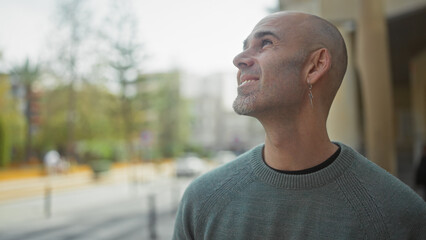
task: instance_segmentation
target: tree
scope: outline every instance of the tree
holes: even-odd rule
[[[12,144],[16,144],[24,138],[19,135],[23,134],[23,126],[21,119],[21,115],[17,110],[16,103],[11,96],[10,91],[11,88],[9,79],[9,75],[5,74],[0,74],[0,167],[6,167],[10,164],[11,160],[11,148]]]
[[[77,116],[76,107],[77,94],[76,89],[81,79],[86,66],[90,66],[90,62],[86,59],[87,43],[90,38],[90,30],[91,14],[85,7],[82,0],[69,0],[67,1],[61,1],[58,7],[58,15],[59,23],[55,38],[57,41],[56,56],[51,64],[58,75],[62,76],[68,82],[67,92],[68,100],[67,98],[66,129],[66,137],[67,141],[65,149],[65,154],[68,160],[75,157],[75,135],[74,135]]]
[[[26,132],[26,151],[25,162],[29,162],[32,155],[32,141],[35,129],[37,122],[33,121],[37,117],[38,111],[36,104],[37,99],[35,99],[34,85],[36,81],[40,79],[41,73],[39,64],[31,65],[29,59],[26,59],[22,65],[13,67],[11,71],[12,75],[19,86],[23,88],[25,93],[24,101],[25,103],[25,116],[27,129]]]
[[[7,75],[3,74],[0,74],[0,110],[1,108],[0,117],[0,167],[4,167],[10,164],[10,151],[9,147],[10,141],[7,130],[6,123],[4,119],[5,111],[5,107],[7,103],[7,99],[5,99],[5,95],[6,97],[9,90],[9,86],[4,83],[7,83]],[[0,63],[2,60],[2,51],[0,51]]]
[[[179,116],[181,110],[180,107],[179,82],[179,73],[176,72],[163,79],[158,94],[159,94],[158,103],[158,115],[159,113],[158,122],[159,123],[158,142],[159,146],[164,157],[168,158],[176,156],[182,149],[182,142],[183,142],[179,133],[180,122],[181,120]]]
[[[85,81],[81,88],[76,88],[76,93],[79,97],[76,101],[76,124],[74,129],[74,133],[76,144],[76,155],[80,159],[84,161],[81,157],[85,152],[98,152],[99,146],[104,146],[109,148],[108,158],[112,158],[112,152],[120,144],[120,137],[115,130],[120,121],[118,111],[117,111],[120,100],[117,96],[109,92],[105,87],[92,84]],[[68,85],[64,84],[45,91],[42,103],[44,120],[41,127],[38,141],[40,149],[47,150],[53,147],[64,148],[67,144],[66,113]]]
[[[153,133],[155,140],[156,156],[165,158],[176,157],[182,153],[187,143],[189,128],[189,115],[187,106],[185,101],[180,94],[180,78],[181,74],[177,70],[169,72],[152,74],[147,74],[140,76],[145,81],[139,85],[138,95],[136,100],[139,104],[139,108],[147,115],[143,124],[143,128],[148,129]]]
[[[134,97],[136,93],[131,91],[134,84],[138,82],[139,68],[141,49],[141,45],[137,40],[137,29],[136,20],[131,11],[131,1],[111,1],[111,12],[106,18],[104,26],[100,31],[100,35],[107,43],[108,54],[107,58],[108,64],[115,74],[115,81],[119,83],[120,88],[121,108],[121,114],[123,122],[123,136],[126,142],[128,156],[130,160],[135,159],[135,150],[133,147],[133,139],[137,136],[139,131],[135,128],[134,111],[132,104]]]

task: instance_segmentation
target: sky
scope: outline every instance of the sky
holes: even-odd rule
[[[214,73],[236,71],[236,69],[232,64],[232,58],[242,50],[242,43],[257,22],[268,14],[268,10],[277,6],[277,0],[149,0],[134,0],[133,5],[134,13],[138,21],[138,37],[143,46],[144,53],[148,57],[144,60],[142,68],[144,72],[152,72],[165,71],[177,68],[194,74],[207,75]],[[48,48],[47,41],[56,25],[53,20],[58,0],[0,0],[0,49],[3,53],[3,62],[9,64],[22,63],[26,57],[35,60],[42,58],[44,52]],[[100,12],[108,6],[108,2],[104,0],[87,0],[93,8],[94,15]]]

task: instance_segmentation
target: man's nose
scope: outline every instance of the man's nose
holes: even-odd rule
[[[249,55],[247,51],[244,51],[238,54],[238,55],[234,57],[233,62],[233,63],[236,67],[240,69],[252,66],[254,62],[253,58],[250,56]]]

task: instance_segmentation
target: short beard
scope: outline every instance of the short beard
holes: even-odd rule
[[[238,95],[234,101],[233,104],[233,108],[236,113],[240,115],[250,115],[254,110],[254,104],[256,97],[255,95],[242,96]]]

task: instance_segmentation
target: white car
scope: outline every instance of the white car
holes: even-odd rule
[[[224,164],[229,162],[237,158],[236,154],[231,151],[219,151],[214,158],[215,162],[219,163],[220,164]]]
[[[198,157],[193,155],[189,155],[181,158],[178,158],[175,163],[176,169],[176,176],[179,177],[190,177],[197,176],[201,174],[206,171],[207,167],[204,161]]]

